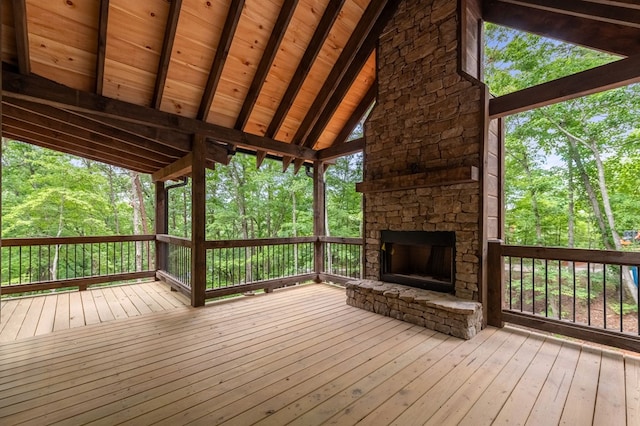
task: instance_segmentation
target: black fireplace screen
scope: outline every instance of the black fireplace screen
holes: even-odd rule
[[[419,288],[444,292],[452,292],[454,288],[455,266],[455,233],[447,231],[430,232],[426,231],[381,231],[381,280],[407,285]]]

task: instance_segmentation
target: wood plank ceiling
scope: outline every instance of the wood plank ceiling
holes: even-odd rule
[[[203,133],[208,139],[208,163],[225,162],[235,149],[256,153],[259,162],[267,155],[282,158],[285,167],[293,162],[298,168],[303,162],[329,158],[362,149],[364,141],[344,142],[349,133],[375,99],[376,42],[400,1],[386,0],[34,0],[2,0],[3,135],[146,173],[153,173],[187,155],[191,149],[191,133]],[[484,0],[483,15],[489,21],[628,56],[640,54],[640,6],[633,0]]]

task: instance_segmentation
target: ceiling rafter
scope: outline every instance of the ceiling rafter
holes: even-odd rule
[[[352,114],[334,140],[330,146],[336,146],[345,143],[346,140],[353,131],[358,123],[361,121],[365,114],[376,100],[377,92],[377,82],[374,81],[358,105],[357,105]]]
[[[365,146],[365,138],[359,138],[354,140],[342,143],[342,144],[331,146],[327,148],[317,151],[317,160],[325,162],[340,157],[362,151]]]
[[[640,8],[624,7],[615,4],[605,5],[595,2],[576,0],[565,0],[561,1],[553,0],[502,0],[506,3],[515,4],[567,15],[585,18],[608,23],[618,24],[640,28]]]
[[[483,19],[493,23],[587,47],[623,56],[632,56],[640,53],[640,29],[606,22],[602,22],[580,17],[566,15],[509,3],[502,0],[488,0],[483,3]]]
[[[326,8],[315,32],[305,51],[301,60],[285,92],[267,129],[266,136],[273,138],[279,130],[304,81],[309,73],[311,68],[323,45],[346,0],[330,0]]]
[[[235,124],[235,128],[242,131],[246,125],[255,104],[276,56],[281,43],[297,6],[299,0],[285,0],[283,4],[279,15],[274,26],[271,36],[268,41],[248,92],[243,103],[240,113]]]
[[[308,160],[314,160],[316,155],[314,150],[278,141],[267,137],[255,135],[198,120],[169,113],[151,108],[125,102],[70,88],[37,76],[24,76],[4,69],[2,73],[2,95],[17,99],[23,99],[64,109],[111,118],[133,123],[190,134],[200,133],[214,140],[253,150],[262,150],[280,155],[287,155]]]
[[[107,35],[109,8],[109,0],[100,0],[100,9],[99,22],[97,46],[96,67],[96,83],[95,90],[97,94],[102,95],[104,86],[104,77],[106,53]]]
[[[210,109],[221,77],[222,73],[241,15],[245,0],[232,0],[230,6],[212,64],[205,89],[198,112],[197,118],[201,120],[206,121]]]
[[[77,141],[71,137],[65,137],[63,140],[55,136],[48,136],[28,130],[28,128],[21,124],[16,127],[3,123],[2,128],[3,136],[41,147],[92,160],[97,161],[119,167],[124,167],[128,169],[142,173],[151,173],[156,169],[124,158],[120,156],[116,157],[104,153],[98,148],[91,148],[91,144],[85,141]],[[44,133],[48,129],[42,129]]]
[[[166,153],[154,151],[125,139],[124,140],[115,135],[111,135],[95,132],[82,126],[77,122],[71,123],[64,120],[68,115],[63,111],[54,109],[44,105],[35,105],[33,109],[5,103],[3,106],[3,115],[49,128],[62,134],[66,134],[92,142],[104,147],[108,151],[118,152],[122,155],[131,156],[137,156],[142,159],[146,158],[160,165],[164,163],[173,161],[177,158],[179,158],[181,153],[174,153],[170,155]]]
[[[171,0],[170,8],[165,31],[162,50],[161,52],[152,100],[152,107],[156,109],[160,108],[166,82],[171,56],[176,34],[180,12],[182,5],[182,0]]]
[[[83,156],[83,153],[92,154],[103,153],[115,163],[130,164],[144,165],[151,169],[163,166],[164,162],[150,159],[129,150],[129,155],[124,155],[125,150],[121,152],[117,150],[105,151],[104,147],[109,145],[108,137],[94,137],[88,132],[66,126],[60,126],[55,120],[44,117],[34,117],[21,111],[7,111],[3,121],[3,126],[12,126],[16,134],[21,129],[28,133],[31,140],[37,140],[39,135],[43,137],[43,142],[52,141],[61,144],[66,144],[69,149],[73,148],[75,155]]]
[[[378,21],[388,3],[390,3],[390,9],[395,10],[398,2],[385,0],[372,0],[359,21],[351,36],[344,47],[343,50],[316,97],[311,107],[307,112],[293,138],[292,143],[299,145],[303,144],[318,121],[319,115],[325,108],[338,88],[342,79],[348,72],[366,40],[368,39],[370,34]],[[392,13],[386,13],[385,16],[392,15]]]
[[[21,74],[28,75],[30,74],[30,58],[29,51],[28,30],[26,8],[26,0],[12,0],[14,27],[15,34],[17,55],[19,71]]]

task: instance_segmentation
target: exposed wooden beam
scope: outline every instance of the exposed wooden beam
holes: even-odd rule
[[[579,97],[620,87],[633,83],[640,82],[640,55],[631,57],[545,83],[489,100],[489,113],[491,119],[497,118],[516,113],[529,110]]]
[[[625,7],[620,3],[610,3],[606,5],[595,2],[579,0],[564,0],[560,1],[554,0],[501,0],[507,3],[525,6],[556,13],[585,18],[608,23],[618,24],[640,28],[640,8],[636,7]]]
[[[163,45],[160,57],[152,101],[152,108],[159,109],[161,104],[166,81],[174,42],[180,13],[182,4],[182,0],[171,0],[170,9],[164,36]]]
[[[378,34],[372,31],[353,61],[345,75],[338,84],[334,92],[323,110],[319,112],[317,120],[307,137],[301,145],[313,148],[338,108],[370,56],[374,50],[377,43]],[[384,23],[379,29],[384,28]]]
[[[283,167],[282,169],[283,173],[287,171],[288,168],[292,162],[294,158],[295,157],[285,156],[282,159],[282,163]]]
[[[236,121],[235,128],[239,130],[243,130],[249,118],[275,58],[282,40],[285,34],[298,3],[298,0],[285,0],[265,49],[238,117]]]
[[[206,121],[226,61],[242,11],[245,0],[232,0],[230,6],[212,64],[207,83],[201,102],[198,113],[197,118],[201,120]]]
[[[118,140],[123,142],[131,149],[137,149],[144,152],[152,158],[155,157],[161,158],[165,161],[180,158],[184,153],[183,151],[167,147],[149,140],[97,122],[89,120],[80,116],[50,106],[38,104],[22,100],[11,100],[7,99],[4,104],[10,104],[10,107],[19,109],[33,113],[32,118],[41,117],[53,120],[65,127],[74,127],[94,134],[103,136],[109,140]]]
[[[606,22],[596,21],[582,17],[570,16],[508,3],[500,0],[485,0],[483,4],[483,19],[490,22],[547,37],[623,56],[631,56],[640,54],[640,29]]]
[[[327,161],[331,160],[358,152],[363,151],[365,146],[365,138],[360,138],[354,140],[329,147],[318,151],[317,156],[318,160],[323,161]]]
[[[109,6],[109,0],[100,0],[100,10],[98,34],[96,65],[96,83],[95,90],[98,95],[103,95],[106,49],[107,37]]]
[[[157,171],[152,174],[152,181],[154,182],[172,180],[185,176],[191,173],[193,160],[193,155],[190,151],[190,153],[171,164]]]
[[[352,114],[334,140],[330,146],[335,146],[344,143],[349,136],[360,122],[364,116],[376,99],[377,93],[377,82],[374,81],[358,105],[354,110]]]
[[[291,80],[267,129],[266,136],[274,138],[283,123],[286,116],[298,93],[324,43],[344,4],[345,0],[330,0],[316,29]]]
[[[267,155],[267,152],[265,151],[257,151],[256,154],[256,168],[259,169]]]
[[[185,152],[191,150],[191,138],[189,134],[183,133],[175,130],[171,130],[138,123],[134,123],[120,119],[104,116],[86,113],[70,110],[66,110],[67,112],[104,125],[138,136],[168,147]]]
[[[381,15],[386,19],[394,14],[390,12],[397,7],[398,2],[391,1],[386,14],[382,15],[388,0],[372,0],[365,11],[349,39],[315,99],[312,105],[307,112],[293,138],[293,143],[300,145],[304,143],[318,120],[320,114],[328,104],[344,77],[352,77],[347,74],[350,69],[352,70],[358,66],[351,67],[355,59],[370,54],[373,48],[367,49],[366,55],[362,54],[363,46],[367,39],[371,39],[370,35]],[[377,33],[374,38],[377,40]]]
[[[227,148],[211,141],[207,141],[206,146],[207,159],[210,159],[216,162],[224,165],[228,165],[231,159],[231,155]]]
[[[10,120],[16,126],[21,126],[34,132],[34,126],[56,132],[51,134],[47,132],[47,135],[61,139],[69,138],[78,141],[83,141],[87,143],[89,149],[100,151],[107,155],[118,156],[124,156],[130,158],[137,158],[141,161],[145,161],[151,163],[157,167],[161,167],[173,161],[174,157],[167,156],[157,153],[144,150],[115,138],[109,137],[67,124],[62,121],[45,116],[25,111],[8,104],[3,104],[3,120]]]
[[[3,96],[54,106],[58,108],[92,114],[134,123],[191,134],[200,133],[211,139],[256,151],[263,150],[279,155],[287,155],[308,160],[315,160],[315,150],[274,140],[266,137],[254,135],[193,119],[101,96],[91,93],[76,90],[37,76],[25,76],[3,69],[2,76],[2,92]]]
[[[26,0],[12,0],[13,12],[14,29],[16,41],[16,46],[19,71],[22,74],[26,75],[30,74],[30,60],[28,36],[28,31],[26,9]]]
[[[61,138],[49,135],[46,133],[56,133],[48,129],[44,128],[37,129],[37,125],[31,128],[27,128],[21,123],[17,125],[10,119],[3,119],[2,130],[3,136],[9,138],[45,148],[116,166],[144,173],[149,173],[155,170],[155,167],[147,163],[140,162],[123,156],[104,155],[101,151],[85,141],[67,137]]]
[[[294,175],[297,175],[301,167],[304,165],[305,161],[304,159],[295,159],[294,162]]]

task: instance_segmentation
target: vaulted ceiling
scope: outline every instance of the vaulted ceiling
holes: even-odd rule
[[[189,153],[192,133],[205,134],[209,141],[208,162],[225,162],[232,150],[245,150],[256,154],[259,160],[268,155],[282,158],[285,166],[332,157],[362,149],[363,141],[344,142],[353,128],[376,98],[376,41],[400,1],[366,0],[2,0],[3,134],[24,141],[152,174]],[[484,0],[483,15],[486,20],[626,56],[640,54],[640,6],[633,0]]]

